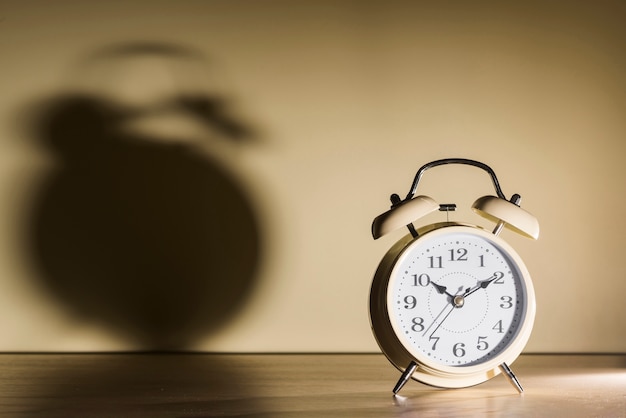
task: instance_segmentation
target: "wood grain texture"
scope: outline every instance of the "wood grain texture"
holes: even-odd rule
[[[5,417],[263,417],[271,418],[298,417],[454,417],[513,416],[626,417],[626,355],[522,355],[512,367],[526,390],[519,396],[503,376],[498,376],[484,384],[466,389],[446,390],[432,388],[411,380],[395,398],[390,392],[399,374],[381,354],[312,354],[234,355],[228,354],[1,354],[0,359],[0,416]]]

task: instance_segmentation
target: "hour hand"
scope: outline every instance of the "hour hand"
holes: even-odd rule
[[[430,283],[434,286],[438,293],[443,294],[445,294],[453,298],[454,298],[454,295],[453,295],[448,292],[447,291],[447,287],[440,285],[436,284],[435,282],[431,281]]]

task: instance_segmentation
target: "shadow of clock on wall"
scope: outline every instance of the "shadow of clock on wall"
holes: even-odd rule
[[[224,99],[195,91],[157,95],[145,100],[135,100],[131,105],[102,94],[84,91],[58,95],[38,106],[35,128],[37,142],[54,160],[53,168],[38,186],[32,209],[28,237],[31,255],[44,285],[57,300],[78,317],[106,325],[143,350],[176,350],[192,347],[193,343],[226,323],[241,307],[253,288],[261,255],[261,239],[259,221],[253,205],[224,159],[199,150],[193,141],[180,140],[170,131],[165,140],[150,129],[122,129],[138,119],[156,121],[173,117],[203,127],[218,141],[229,141],[239,148],[254,138],[247,124],[229,114]],[[96,54],[99,62],[120,64],[131,58],[157,58],[172,62],[189,59],[190,51],[174,46],[138,44],[109,48]]]

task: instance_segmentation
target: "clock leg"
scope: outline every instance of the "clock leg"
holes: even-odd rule
[[[393,394],[397,394],[410,378],[412,374],[413,374],[417,367],[417,363],[413,361],[411,361],[411,362],[407,367],[396,384],[393,389]]]
[[[506,363],[502,363],[499,367],[503,373],[516,390],[521,394],[523,393],[523,389],[517,378],[513,372],[510,368]]]

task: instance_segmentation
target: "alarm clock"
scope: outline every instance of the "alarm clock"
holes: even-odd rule
[[[375,218],[371,226],[374,240],[399,228],[408,228],[409,233],[393,245],[380,262],[372,282],[369,305],[371,328],[381,351],[402,374],[392,392],[397,394],[409,379],[440,388],[461,388],[480,384],[502,373],[521,394],[524,390],[510,367],[523,350],[531,334],[536,310],[535,296],[530,274],[518,253],[498,235],[505,227],[532,239],[539,238],[539,226],[536,218],[520,207],[520,197],[517,193],[506,199],[494,171],[485,163],[461,158],[449,158],[426,163],[418,170],[407,196],[402,200],[396,193],[391,196],[391,209]],[[480,197],[471,205],[474,212],[494,222],[494,230],[489,230],[474,224],[446,221],[419,227],[414,226],[415,221],[434,211],[450,211],[456,209],[456,204],[438,204],[430,197],[416,194],[420,179],[426,170],[448,164],[461,164],[480,168],[490,175],[496,195]]]

